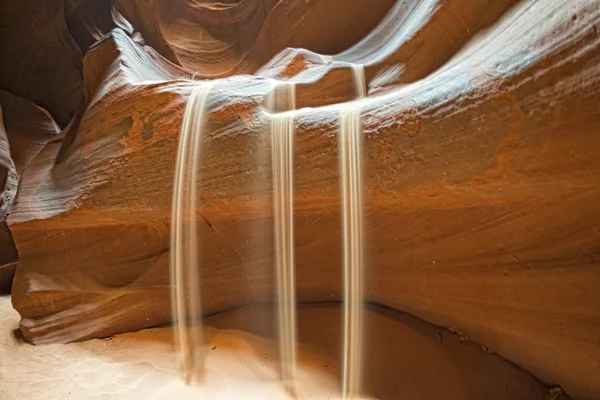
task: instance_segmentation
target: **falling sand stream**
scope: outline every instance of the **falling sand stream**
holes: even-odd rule
[[[294,117],[293,113],[280,113],[284,111],[295,109],[295,84],[288,82],[277,82],[270,94],[268,100],[268,108],[273,114],[271,118],[271,136],[274,220],[275,254],[276,281],[278,306],[278,326],[279,348],[281,367],[281,378],[288,391],[293,394],[296,368],[296,314],[294,240],[293,189],[293,161]]]
[[[200,147],[203,136],[203,121],[211,86],[209,82],[193,89],[188,101],[183,119],[175,172],[173,196],[171,234],[171,293],[172,313],[174,320],[174,336],[184,381],[190,382],[195,372],[202,367],[201,345],[203,340],[202,323],[198,318],[201,314],[201,301],[199,279],[198,235],[195,215],[198,202],[197,195],[197,187]]]
[[[171,234],[171,263],[172,297],[175,338],[184,380],[189,383],[197,372],[201,372],[203,363],[202,347],[203,339],[201,316],[198,236],[196,222],[197,193],[201,143],[203,139],[203,125],[211,84],[205,83],[192,91],[184,115],[175,174]],[[280,377],[287,391],[294,396],[295,390],[297,353],[294,236],[293,180],[295,86],[293,82],[276,82],[267,99],[267,106],[271,115],[271,135],[275,265]],[[362,358],[363,302],[363,242],[361,142],[360,102],[351,102],[340,106],[339,159],[341,181],[342,223],[343,283],[344,288],[342,362],[342,398],[355,398],[360,395]],[[366,96],[366,89],[363,66],[351,64],[358,98]]]
[[[344,104],[341,111],[340,120],[339,143],[342,205],[343,261],[344,312],[343,331],[342,391],[344,398],[352,398],[359,395],[362,361],[361,349],[362,345],[363,315],[363,262],[362,197],[361,138],[360,103],[353,103]],[[366,95],[363,65],[352,65],[355,85],[360,99]]]

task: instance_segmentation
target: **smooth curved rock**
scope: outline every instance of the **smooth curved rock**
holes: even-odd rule
[[[19,177],[12,157],[10,145],[4,125],[2,114],[2,108],[0,105],[0,222],[4,222],[6,213],[13,203],[16,196],[16,192]]]
[[[381,20],[393,4],[393,0],[372,0],[367,8],[362,1],[352,0],[243,0],[236,2],[201,2],[190,0],[173,1],[169,0],[116,0],[116,7],[141,33],[149,44],[168,60],[201,78],[215,78],[238,74],[253,73],[284,47],[301,47],[325,53],[336,53],[347,48],[361,39]]]
[[[11,233],[5,222],[6,216],[17,196],[17,191],[20,177],[31,162],[48,142],[58,134],[59,128],[47,111],[26,100],[0,90],[0,292],[10,292],[11,284],[18,256]]]
[[[483,1],[461,0],[448,1],[440,0],[413,0],[409,1],[398,1],[379,26],[356,45],[334,56],[334,60],[361,64],[365,66],[366,79],[371,80],[379,74],[379,85],[401,84],[413,82],[426,76],[441,67],[472,39],[499,20],[519,0],[487,0]]]
[[[13,95],[7,92],[0,90],[0,106],[2,107],[4,124],[7,138],[10,143],[10,150],[17,174],[22,175],[30,163],[45,146],[45,145],[59,134],[60,130],[50,114],[44,109],[25,99]]]
[[[10,290],[15,270],[15,266],[12,262],[17,259],[17,253],[12,236],[5,221],[5,216],[7,211],[12,205],[16,196],[16,190],[18,183],[18,177],[14,163],[10,151],[10,146],[3,121],[1,105],[0,108],[0,293],[10,292]],[[11,262],[11,267],[4,266]]]
[[[573,398],[594,399],[600,395],[600,257],[597,244],[600,239],[600,160],[597,156],[600,120],[600,4],[592,0],[567,5],[559,0],[519,3],[487,31],[474,38],[442,66],[428,65],[403,82],[402,74],[376,80],[389,66],[374,67],[370,93],[388,91],[361,101],[364,138],[368,274],[366,286],[367,300],[410,313],[431,322],[465,332],[469,337],[535,374],[547,383],[560,383]],[[18,200],[8,219],[20,257],[13,287],[13,304],[22,316],[21,327],[26,339],[34,343],[63,342],[99,337],[170,322],[169,236],[172,178],[181,118],[189,92],[197,84],[185,72],[117,29],[88,52],[84,61],[86,100],[78,128],[65,131],[65,143],[50,142],[23,174]],[[337,134],[341,102],[352,98],[354,89],[348,62],[324,59],[312,52],[288,50],[254,76],[238,76],[214,82],[202,159],[200,195],[204,201],[198,212],[202,241],[202,302],[206,315],[253,302],[271,301],[273,292],[273,266],[269,118],[262,106],[275,78],[296,80],[300,99],[313,107],[295,111],[294,192],[297,294],[301,302],[341,300],[340,212]],[[406,46],[398,46],[388,57],[405,54]]]
[[[117,25],[131,33],[131,27],[112,6],[112,2],[108,0],[34,0],[24,3],[18,0],[4,0],[0,10],[0,59],[5,60],[0,78],[0,89],[26,99],[47,110],[61,127],[65,127],[75,115],[83,101],[82,74],[82,54],[86,53],[89,47]]]
[[[0,89],[4,90],[32,101],[50,112],[62,127],[67,124],[81,103],[81,58],[79,49],[69,33],[64,17],[62,1],[48,0],[31,0],[25,7],[21,0],[6,0],[0,12],[0,36],[1,40],[0,59],[12,61],[3,63],[3,68],[0,77]]]
[[[18,257],[14,241],[6,223],[6,212],[12,205],[16,196],[16,191],[19,177],[12,157],[10,153],[11,149],[4,125],[2,108],[0,105],[0,294],[10,293],[11,286],[16,267],[15,261]]]
[[[127,20],[124,19],[113,6],[113,0],[64,0],[64,17],[69,31],[74,40],[77,44],[82,54],[86,54],[88,50],[92,45],[117,26],[131,34],[133,29]]]

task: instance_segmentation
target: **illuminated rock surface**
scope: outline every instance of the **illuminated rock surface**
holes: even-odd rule
[[[15,0],[5,0],[0,17],[2,33],[1,58],[16,61],[0,74],[4,127],[21,185],[7,220],[19,257],[12,287],[12,303],[21,316],[22,335],[32,343],[71,342],[170,323],[169,272],[169,230],[174,165],[183,110],[191,90],[204,78],[215,77],[203,154],[201,193],[203,309],[210,314],[273,298],[271,176],[268,119],[263,107],[274,78],[296,81],[298,111],[295,118],[294,168],[297,293],[299,302],[341,301],[339,174],[337,152],[338,104],[356,97],[349,62],[365,65],[369,97],[363,101],[367,299],[460,332],[551,384],[559,384],[576,400],[600,397],[600,157],[600,5],[596,0],[478,1],[377,1],[368,6],[356,1],[244,1],[223,10],[181,0],[169,15],[164,1],[116,1],[117,12],[106,7],[91,14],[89,4],[37,0],[21,17]],[[0,245],[0,279],[8,283],[15,255],[10,236],[0,229]],[[13,137],[8,121],[22,121]],[[32,55],[23,51],[26,31]],[[336,53],[331,61],[318,53]]]

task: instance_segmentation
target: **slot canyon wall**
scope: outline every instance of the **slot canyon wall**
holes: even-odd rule
[[[269,117],[263,106],[275,79],[296,81],[294,189],[297,295],[300,302],[341,300],[341,232],[337,136],[340,107],[356,95],[350,63],[364,64],[368,93],[361,111],[364,139],[366,299],[461,332],[549,383],[559,383],[575,400],[600,398],[600,5],[597,0],[374,0],[245,0],[215,3],[186,0],[29,0],[0,0],[0,191],[0,289],[11,290],[13,307],[20,313],[23,336],[32,343],[70,342],[170,323],[169,236],[174,167],[183,112],[191,90],[207,79],[214,80],[207,117],[201,171],[199,220],[202,252],[202,305],[206,314],[273,299],[272,208]]]

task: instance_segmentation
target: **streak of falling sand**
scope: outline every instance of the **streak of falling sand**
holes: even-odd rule
[[[110,339],[95,339],[79,343],[36,346],[16,341],[8,331],[18,326],[19,316],[11,307],[9,297],[0,297],[0,319],[5,327],[0,336],[0,400],[81,399],[111,399],[146,400],[171,398],[182,399],[210,398],[215,399],[283,399],[290,398],[278,380],[278,366],[275,360],[274,342],[239,330],[226,330],[206,327],[205,337],[210,346],[216,346],[215,350],[209,350],[205,362],[204,379],[202,385],[185,385],[180,376],[171,327],[165,327],[118,335]],[[333,399],[338,390],[334,366],[323,369],[323,356],[315,353],[299,351],[297,375],[299,391],[306,399]]]
[[[361,110],[360,106],[349,103],[341,110],[340,123],[339,142],[341,186],[343,234],[344,329],[342,379],[342,393],[345,398],[355,399],[360,393],[362,374],[363,306],[363,276],[364,272],[363,255],[363,233],[362,182],[361,151],[362,145]],[[364,68],[360,65],[352,65],[352,69],[358,98],[363,98],[366,94]]]
[[[271,125],[271,134],[274,220],[277,299],[278,309],[278,329],[279,351],[281,367],[281,379],[290,393],[296,393],[296,368],[297,358],[295,277],[294,232],[293,185],[294,131],[294,119],[293,114],[273,114]],[[295,83],[277,82],[268,98],[270,112],[286,111],[295,109]]]

